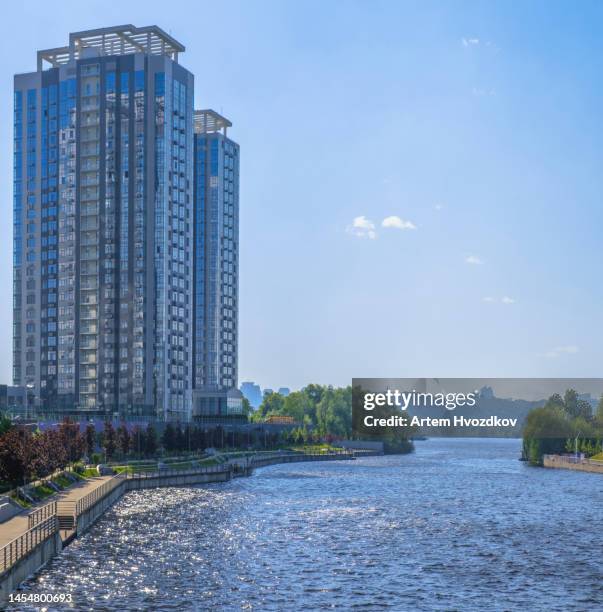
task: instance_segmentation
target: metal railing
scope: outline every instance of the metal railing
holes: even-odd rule
[[[57,514],[57,502],[53,501],[43,506],[32,512],[28,516],[28,530],[34,527],[49,517]]]
[[[554,455],[546,454],[542,457],[553,462],[573,464],[584,464],[598,466],[600,467],[603,466],[603,460],[596,460],[583,457],[578,457],[570,455]]]
[[[52,515],[7,544],[0,549],[0,573],[3,573],[13,565],[55,534],[58,532],[58,520],[56,515]]]
[[[252,456],[252,460],[262,460],[274,458],[298,458],[300,459],[308,457],[325,457],[329,456],[338,457],[354,457],[354,453],[350,451],[346,450],[328,451],[327,450],[319,452],[286,451],[278,453],[263,455]]]
[[[123,474],[118,474],[77,501],[75,505],[75,516],[78,516],[111,492],[123,482],[125,478]]]
[[[171,476],[178,476],[195,475],[217,473],[229,471],[231,467],[228,463],[195,468],[179,469],[161,469],[150,472],[145,471],[131,472],[128,471],[126,477],[130,479],[134,478],[141,479]]]

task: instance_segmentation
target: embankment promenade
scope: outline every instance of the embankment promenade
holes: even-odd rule
[[[565,469],[603,474],[603,462],[582,458],[558,455],[544,455],[543,460],[543,466],[548,468]]]
[[[356,458],[352,452],[343,451],[324,453],[305,453],[287,452],[269,453],[233,458],[222,464],[181,470],[162,469],[155,472],[126,472],[112,476],[101,476],[90,479],[58,495],[56,500],[22,513],[0,525],[0,605],[8,600],[9,595],[17,589],[19,584],[37,572],[67,545],[90,528],[98,518],[128,491],[161,487],[184,487],[212,483],[227,482],[233,478],[251,476],[254,469],[276,464],[297,462],[316,461],[348,460]]]

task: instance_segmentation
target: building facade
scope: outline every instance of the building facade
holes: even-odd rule
[[[259,385],[251,381],[245,381],[240,386],[240,390],[245,398],[249,401],[250,405],[255,409],[259,407],[262,402],[262,393],[261,389]]]
[[[195,111],[194,128],[194,197],[195,214],[194,245],[194,376],[193,413],[197,416],[239,414],[242,409],[242,395],[237,391],[238,319],[239,212],[239,145],[226,136],[231,123],[213,110]]]
[[[28,418],[34,416],[36,408],[36,400],[32,389],[22,386],[13,386],[0,384],[0,414],[4,416]]]
[[[177,62],[185,47],[155,26],[140,28],[127,25],[70,34],[68,46],[39,52],[37,71],[14,76],[14,279],[13,384],[32,387],[43,411],[126,417],[144,415],[183,421],[190,419],[193,379],[193,75]]]

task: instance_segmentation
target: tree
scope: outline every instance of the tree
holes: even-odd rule
[[[317,422],[317,427],[319,432],[322,436],[329,434],[336,437],[343,438],[347,438],[351,436],[352,430],[351,405],[352,399],[351,387],[337,389],[329,388],[325,390],[319,403],[316,408]]]
[[[30,475],[43,478],[64,467],[69,463],[71,456],[78,453],[72,449],[69,449],[69,443],[66,443],[64,433],[59,430],[55,430],[51,429],[34,435],[30,443],[32,447],[30,470]],[[77,448],[77,443],[74,448]]]
[[[130,447],[130,434],[128,429],[125,423],[121,423],[117,431],[117,442],[119,449],[123,456],[125,456],[128,454]]]
[[[287,397],[284,398],[281,414],[292,417],[297,422],[302,423],[307,410],[311,406],[311,402],[305,392],[300,391],[290,393]]]
[[[167,423],[163,431],[161,438],[161,443],[166,452],[172,452],[176,447],[176,432],[174,427],[171,423]]]
[[[183,428],[177,423],[176,430],[176,437],[175,444],[176,450],[180,451],[184,451],[187,447],[187,442]]]
[[[32,473],[33,446],[32,441],[32,435],[27,430],[20,428],[12,428],[0,437],[0,478],[8,482],[13,486],[23,484]]]
[[[257,417],[264,418],[272,414],[278,415],[282,414],[282,410],[284,406],[284,397],[278,393],[274,392],[265,395],[261,404],[257,411]]]
[[[537,465],[541,464],[543,455],[560,453],[564,451],[567,438],[572,437],[573,428],[565,409],[553,404],[548,407],[536,408],[529,413],[524,424],[523,437],[523,452],[524,458],[533,464]]]
[[[222,449],[226,446],[227,440],[225,433],[225,429],[220,425],[219,425],[214,428],[213,433],[213,437],[214,445]]]
[[[192,429],[191,425],[187,423],[183,430],[183,438],[182,436],[183,444],[183,450],[189,451],[193,449],[193,436]]]
[[[68,462],[74,462],[80,459],[84,453],[86,448],[86,441],[80,430],[79,424],[72,421],[68,418],[65,418],[63,422],[59,425],[58,433],[60,440],[66,452],[66,457]]]
[[[86,453],[90,459],[95,450],[96,442],[96,431],[94,425],[91,423],[89,423],[86,428],[85,433],[85,437]]]
[[[0,414],[0,435],[2,435],[12,428],[12,422],[10,418],[3,414]]]
[[[564,395],[563,403],[565,410],[569,416],[574,417],[578,416],[579,412],[578,407],[578,396],[577,392],[573,389],[567,389]]]
[[[603,395],[602,395],[597,406],[595,418],[598,423],[603,427]]]
[[[248,418],[252,415],[254,411],[252,406],[247,398],[243,397],[242,404],[242,414]]]
[[[315,405],[319,403],[322,399],[324,393],[327,388],[323,386],[315,384],[309,384],[302,390],[312,402]]]
[[[145,433],[141,429],[140,425],[136,425],[133,429],[129,439],[130,445],[130,451],[138,456],[144,449],[144,443]]]
[[[152,424],[148,424],[144,437],[144,453],[148,456],[152,456],[156,454],[158,445],[157,434],[155,429]]]
[[[102,445],[105,451],[107,460],[110,460],[114,456],[117,446],[116,438],[116,434],[115,430],[111,421],[106,421],[104,427],[102,438]]]

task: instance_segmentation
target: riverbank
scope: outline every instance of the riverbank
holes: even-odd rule
[[[603,494],[599,477],[565,470],[535,469],[517,460],[522,441],[510,439],[433,439],[417,444],[416,453],[320,463],[300,463],[257,470],[253,478],[237,478],[223,485],[130,491],[88,533],[17,591],[26,598],[71,593],[76,610],[174,610],[348,610],[351,602],[370,611],[378,607],[399,610],[513,610],[581,612],[595,608],[603,595],[599,560],[603,534],[599,528]],[[16,604],[21,612],[36,612],[40,605]],[[579,529],[567,528],[569,516]],[[577,503],[578,494],[589,502]]]
[[[17,589],[19,584],[37,572],[76,538],[85,533],[93,523],[128,491],[161,487],[184,487],[217,482],[226,482],[232,478],[250,476],[256,468],[282,463],[312,461],[347,460],[354,459],[353,453],[343,452],[310,454],[294,453],[279,453],[268,456],[246,456],[232,459],[220,465],[186,470],[162,470],[155,472],[127,472],[111,477],[101,478],[81,489],[81,495],[71,491],[69,498],[54,501],[23,516],[17,517],[0,526],[0,541],[7,542],[0,550],[0,603],[7,601],[10,593]]]
[[[557,469],[562,469],[580,471],[603,474],[603,461],[595,461],[584,458],[580,458],[558,455],[543,455],[543,467]]]

